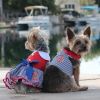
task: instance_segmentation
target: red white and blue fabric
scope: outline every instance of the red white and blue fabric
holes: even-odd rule
[[[73,52],[69,50],[64,49],[59,52],[57,54],[54,58],[50,63],[50,65],[55,65],[57,67],[66,74],[70,76],[72,76],[73,72],[73,67],[71,62],[69,58],[70,57],[76,60],[80,59],[80,56],[79,56]]]
[[[30,55],[28,56],[27,60],[30,62],[36,60],[38,60],[40,62],[36,64],[35,63],[34,67],[43,71],[44,71],[46,66],[45,66],[48,61],[50,61],[50,57],[48,53],[40,51],[38,52],[39,51],[35,51]]]
[[[24,60],[14,68],[9,71],[6,75],[5,79],[3,79],[4,82],[7,88],[8,87],[10,89],[14,89],[15,84],[20,80],[22,80],[22,83],[33,87],[40,88],[42,87],[43,75],[43,73],[45,69],[46,65],[50,60],[49,54],[44,52],[38,51],[33,52],[30,56],[29,54],[29,57],[25,60]]]

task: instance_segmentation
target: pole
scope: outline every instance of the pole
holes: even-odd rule
[[[6,66],[5,65],[5,34],[2,34],[1,43],[1,57],[2,67]]]
[[[1,38],[1,61],[2,63],[1,62],[3,68],[5,65],[5,34],[4,30],[0,30],[1,32],[2,37]],[[0,18],[1,24],[0,25],[5,26],[5,23],[3,23],[3,18],[4,20],[3,16],[4,18],[3,13],[3,2],[2,1],[4,0],[0,0]]]
[[[2,22],[3,18],[3,5],[2,0],[0,0],[0,19]]]

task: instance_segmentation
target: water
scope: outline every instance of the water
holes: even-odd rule
[[[4,47],[5,45],[4,51],[5,49],[4,53],[5,51],[5,64],[8,68],[9,67],[13,65],[16,65],[20,60],[18,59],[22,58],[27,57],[27,55],[30,53],[26,51],[24,47],[24,45],[25,39],[22,39],[18,37],[18,33],[15,32],[15,30],[6,30],[8,31],[7,33],[5,28],[5,33],[6,37],[5,35],[6,41],[5,39],[5,43]],[[99,56],[97,58],[97,56],[90,60],[86,61],[83,59],[82,58],[81,68],[80,66],[81,70],[81,74],[100,74],[100,55],[97,54],[97,51],[93,51],[96,53],[94,54]],[[92,17],[94,18],[90,18],[92,19],[87,18],[88,21],[91,22],[90,24],[92,28],[94,33],[97,33],[93,35],[92,40],[95,41],[99,39],[100,39],[100,17],[96,18]],[[55,39],[54,37],[52,41],[51,39],[51,43],[49,44],[51,44],[50,48],[54,50],[50,51],[53,53],[54,53],[53,56],[56,55],[56,50],[53,49],[55,48],[56,48],[56,43],[55,45],[56,40],[59,41],[61,37],[58,36],[58,37],[54,35]],[[1,40],[1,34],[0,35],[0,42]],[[1,59],[0,60],[0,67],[1,65]],[[100,45],[99,47],[97,46],[98,48],[96,49],[99,49]],[[0,53],[0,58],[1,58],[1,54]],[[1,49],[1,44],[0,47]],[[1,32],[1,29],[0,31]]]
[[[81,63],[80,69],[81,69],[80,73],[83,74],[99,74],[100,76],[100,56],[96,57],[94,59],[87,61],[86,61],[83,59]]]

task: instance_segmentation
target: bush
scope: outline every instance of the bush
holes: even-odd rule
[[[19,38],[19,37],[14,35],[14,36],[10,33],[11,34],[7,33],[5,37],[6,38],[5,45],[5,52],[4,50],[5,54],[5,66],[10,67],[14,66],[20,62],[21,60],[26,58],[31,52],[30,51],[25,49],[24,44],[26,40],[26,38]],[[50,53],[50,57],[52,58],[56,55],[57,51],[56,44],[57,46],[58,41],[60,41],[62,36],[63,35],[58,35],[56,34],[51,36],[53,37],[51,38],[49,43]],[[1,53],[0,53],[0,59],[1,57]],[[1,52],[1,48],[0,50],[0,51]],[[1,47],[1,43],[0,46]],[[1,64],[1,60],[0,62]]]
[[[13,35],[11,38],[11,35],[7,41],[7,37],[6,36],[5,46],[4,51],[5,49],[4,53],[5,51],[5,66],[9,67],[7,66],[11,67],[10,66],[18,64],[21,60],[22,59],[26,58],[27,56],[30,52],[27,50],[25,50],[24,44],[26,39],[24,38],[17,38],[13,39]],[[0,59],[1,57],[1,53],[0,53]],[[1,52],[1,48],[0,50],[0,51]],[[1,47],[1,43],[0,46]]]

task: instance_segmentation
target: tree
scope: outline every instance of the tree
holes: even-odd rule
[[[4,3],[3,7],[4,5],[4,9],[10,10],[21,11],[25,8],[24,7],[32,5],[42,5],[47,6],[50,11],[53,12],[54,12],[56,8],[55,5],[55,0],[3,0],[3,5]]]
[[[93,5],[95,2],[95,0],[77,0],[79,1],[81,5]]]
[[[54,12],[56,11],[55,0],[28,0],[28,5],[43,5],[48,7],[49,11]]]
[[[40,0],[42,1],[42,5],[47,6],[49,10],[50,11],[54,13],[56,11],[55,0]]]
[[[23,10],[24,7],[27,6],[27,0],[3,0],[3,5],[4,3],[3,7],[4,5],[4,9],[11,10],[16,10],[14,11]]]
[[[98,4],[99,8],[100,6],[100,0],[95,0],[95,3]]]
[[[42,0],[27,0],[29,6],[30,5],[41,5],[42,4]]]

